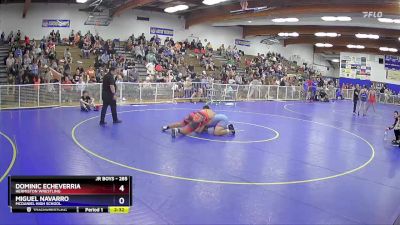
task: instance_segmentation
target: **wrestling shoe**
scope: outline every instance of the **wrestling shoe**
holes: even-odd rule
[[[115,124],[118,124],[123,122],[121,120],[117,120],[112,122]]]
[[[105,122],[100,122],[99,125],[104,127],[107,123]]]
[[[162,132],[164,132],[170,128],[167,126],[163,126],[162,128]]]
[[[236,132],[235,131],[233,124],[229,124],[228,127],[229,131],[233,134],[231,135],[235,135]]]
[[[178,132],[178,128],[174,128],[171,130],[171,134],[172,138],[175,138],[176,137]]]

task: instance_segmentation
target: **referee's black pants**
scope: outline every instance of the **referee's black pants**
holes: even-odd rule
[[[118,121],[117,113],[116,106],[117,108],[116,100],[103,100],[103,106],[101,112],[101,116],[100,123],[104,123],[105,121],[105,117],[107,110],[108,106],[112,107],[111,108],[112,116],[114,122]]]
[[[357,105],[358,101],[353,101],[353,113],[356,113]]]

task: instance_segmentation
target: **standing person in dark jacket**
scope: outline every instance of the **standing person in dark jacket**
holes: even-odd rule
[[[400,124],[398,111],[394,111],[394,118],[395,120],[392,126],[389,127],[385,130],[392,130],[393,128],[394,132],[395,138],[396,139],[392,140],[392,144],[396,144],[396,145],[400,144],[399,141],[400,143]]]
[[[113,123],[120,123],[123,121],[118,120],[116,99],[117,99],[116,94],[117,89],[115,77],[116,77],[116,69],[115,67],[111,67],[109,73],[106,74],[103,78],[102,91],[102,95],[103,105],[101,113],[100,125],[103,126],[106,124],[105,120],[105,116],[109,105],[111,108]]]
[[[357,83],[355,90],[354,88],[353,99],[353,114],[356,114],[357,106],[359,99],[360,89],[358,84]]]

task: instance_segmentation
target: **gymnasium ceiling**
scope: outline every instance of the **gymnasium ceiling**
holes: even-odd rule
[[[190,9],[174,13],[185,17],[186,27],[204,23],[212,24],[216,26],[243,26],[243,37],[258,36],[276,37],[280,32],[297,32],[300,37],[282,38],[285,45],[300,44],[331,43],[333,48],[315,48],[315,52],[330,53],[337,53],[344,50],[349,51],[383,54],[378,47],[388,47],[400,50],[400,23],[381,23],[376,17],[380,11],[383,18],[400,19],[400,0],[249,0],[249,7],[256,7],[269,6],[269,10],[236,14],[229,13],[230,11],[240,9],[239,0],[232,0],[210,6],[204,5],[201,0],[102,0],[102,6],[110,10],[112,16],[116,17],[132,9],[137,9],[162,12],[165,8],[182,4],[188,5]],[[42,0],[0,0],[1,4],[8,3],[25,2],[25,5],[38,2],[59,3],[74,3],[76,0],[62,0],[58,1]],[[321,16],[347,16],[353,19],[348,22],[327,22],[322,20]],[[291,23],[274,23],[271,19],[287,17],[298,18],[299,22]],[[338,38],[321,38],[313,35],[317,32],[332,32],[340,34]],[[360,39],[355,37],[355,33],[375,34],[380,36],[378,40]],[[347,44],[364,45],[365,49],[347,49]],[[376,12],[365,19],[363,12]],[[82,4],[83,9],[96,0],[89,0],[87,4]]]
[[[179,14],[186,18],[186,27],[204,23],[212,24],[215,26],[243,26],[243,37],[258,36],[275,37],[282,32],[286,33],[295,32],[299,33],[299,37],[287,38],[282,38],[284,45],[301,44],[332,43],[333,48],[319,48],[315,47],[315,52],[330,54],[337,54],[341,51],[360,52],[383,54],[379,49],[379,47],[397,48],[400,52],[400,23],[383,23],[378,21],[378,12],[382,12],[384,18],[400,19],[400,0],[257,0],[249,1],[249,7],[260,7],[267,6],[272,9],[264,11],[239,14],[233,14],[229,11],[240,9],[239,1],[228,1],[223,4],[208,6],[201,5],[201,1],[175,1],[166,0],[162,1],[157,1],[140,8],[148,10],[161,11],[164,7],[188,3],[192,11],[184,11]],[[353,19],[348,22],[326,22],[321,19],[322,16],[347,16]],[[300,19],[295,23],[274,23],[271,19],[293,17]],[[378,40],[364,39],[355,38],[356,33],[369,34],[376,34],[380,36]],[[340,34],[340,36],[335,38],[323,38],[313,35],[318,32],[331,32]],[[363,45],[365,49],[350,49],[346,46],[350,44],[355,45]],[[364,18],[364,12],[376,12],[375,15],[370,15],[370,18]],[[197,6],[190,6],[188,2],[191,2]]]

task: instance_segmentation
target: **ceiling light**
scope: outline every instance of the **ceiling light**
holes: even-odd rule
[[[282,23],[287,21],[283,18],[275,18],[277,19],[272,19],[272,22],[278,23]]]
[[[388,51],[389,48],[387,47],[380,47],[379,50],[382,51]]]
[[[169,8],[165,8],[164,11],[164,12],[169,13],[175,13],[177,10],[173,7],[167,7]]]
[[[337,33],[328,33],[322,32],[318,32],[314,34],[315,36],[320,37],[337,37],[341,35]]]
[[[329,43],[316,43],[315,46],[318,47],[327,47],[328,48],[333,47],[333,45]]]
[[[326,33],[326,36],[329,37],[335,37],[342,36],[340,34],[336,33]]]
[[[337,63],[339,62],[339,59],[333,59],[330,61]]]
[[[164,9],[164,12],[169,13],[174,13],[178,11],[181,11],[186,10],[190,7],[186,5],[176,5],[178,6],[168,7]]]
[[[323,19],[321,20],[332,22],[334,21],[347,22],[352,20],[352,18],[347,16],[324,16],[320,18]]]
[[[77,3],[85,3],[89,0],[76,0]]]
[[[208,5],[212,5],[219,4],[219,3],[227,1],[228,0],[203,0],[203,4]]]
[[[189,7],[188,5],[178,5],[174,7],[179,11],[187,10]]]
[[[289,33],[285,33],[281,32],[283,33],[279,33],[278,36],[285,37],[297,37],[300,35],[296,32]]]
[[[354,45],[350,44],[346,46],[348,47],[346,48],[355,49],[363,49],[366,47],[362,45]]]
[[[398,24],[400,23],[400,19],[383,18],[378,18],[378,21],[384,23],[394,23]]]
[[[346,22],[350,21],[353,19],[351,17],[345,16],[338,16],[337,19],[337,21]]]
[[[292,22],[297,22],[300,20],[297,18],[276,18],[271,20],[273,21],[271,22],[280,23],[289,22],[294,23]]]
[[[369,36],[366,34],[356,34],[355,36],[358,38],[366,38]]]
[[[323,20],[326,21],[336,21],[336,17],[332,16],[324,16],[320,18]]]
[[[359,33],[355,35],[357,38],[366,39],[379,39],[379,35],[369,34],[361,34]]]
[[[247,21],[248,23],[252,23],[252,21]]]
[[[393,19],[389,18],[378,18],[378,21],[384,23],[393,23]]]
[[[399,51],[395,48],[381,47],[378,49],[381,51],[394,52],[396,52]]]
[[[297,18],[286,18],[286,22],[297,22],[300,20]]]

